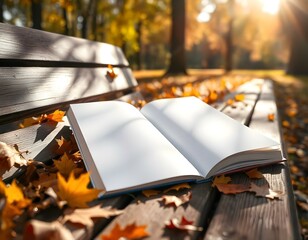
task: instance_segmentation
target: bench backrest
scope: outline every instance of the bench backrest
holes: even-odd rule
[[[102,99],[114,98],[133,91],[138,84],[132,74],[129,64],[120,48],[109,44],[95,42],[83,39],[77,38],[21,27],[14,26],[0,23],[0,124],[11,122],[19,119],[59,108],[63,108],[67,107],[69,103]],[[110,71],[108,65],[112,66],[117,75],[114,79],[106,72]]]

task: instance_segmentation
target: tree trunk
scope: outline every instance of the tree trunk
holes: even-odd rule
[[[67,15],[67,11],[65,7],[63,7],[62,10],[63,18],[65,22],[64,30],[64,34],[67,35],[69,35],[68,19]]]
[[[308,4],[307,0],[290,0],[286,1],[283,9],[282,15],[287,32],[289,37],[290,45],[290,51],[289,60],[287,68],[287,73],[297,75],[308,75],[308,64],[307,66],[308,58],[308,17],[307,13],[308,9]]]
[[[226,48],[225,57],[225,72],[229,72],[232,70],[233,66],[232,56],[233,54],[233,29],[234,11],[234,0],[229,0],[228,5],[229,11],[229,15],[228,28],[227,32],[225,36],[225,44]]]
[[[42,5],[41,1],[36,0],[32,0],[31,3],[32,21],[32,28],[42,30],[42,25],[41,27],[42,19]]]
[[[172,22],[171,43],[170,41],[171,47],[171,55],[170,64],[168,69],[165,75],[172,75],[187,74],[186,69],[185,43],[185,0],[171,0],[172,16]]]
[[[142,19],[141,21],[140,19],[136,25],[137,38],[139,49],[136,53],[136,59],[137,69],[140,70],[142,69]]]

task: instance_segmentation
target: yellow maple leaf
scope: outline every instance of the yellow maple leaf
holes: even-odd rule
[[[56,167],[62,175],[66,178],[68,177],[71,172],[75,169],[76,169],[76,165],[72,159],[71,160],[67,154],[68,153],[64,153],[60,160],[55,160],[53,161]]]
[[[101,239],[104,240],[110,240],[127,239],[137,239],[149,236],[149,234],[146,230],[146,225],[137,226],[135,223],[127,225],[126,227],[122,228],[120,226],[117,222],[116,224],[109,234],[110,235],[105,235],[101,236]]]
[[[62,200],[67,202],[70,207],[75,208],[84,208],[89,207],[87,203],[97,198],[99,193],[103,191],[96,189],[91,189],[87,188],[88,183],[89,185],[90,179],[89,174],[88,172],[80,175],[78,178],[75,178],[73,171],[66,182],[65,178],[59,173],[57,174],[58,178],[58,195],[61,199]]]
[[[189,189],[192,187],[187,183],[180,183],[182,184],[178,184],[171,187],[165,190],[164,189],[164,193],[165,193],[169,192],[173,190],[178,191],[181,189]]]
[[[154,196],[159,194],[161,192],[158,190],[153,190],[149,189],[151,190],[143,190],[142,193],[144,195],[149,198],[149,197]]]
[[[33,125],[38,124],[41,122],[42,118],[40,117],[32,117],[24,119],[22,123],[19,124],[20,129],[21,128],[25,128]]]
[[[237,94],[237,96],[236,94],[234,98],[235,100],[236,101],[244,101],[245,97],[245,95],[243,94]]]
[[[5,195],[9,204],[13,204],[13,202],[15,206],[19,208],[23,208],[27,206],[31,203],[31,200],[24,197],[23,191],[19,188],[15,180],[16,179],[14,179],[11,185],[5,188]]]
[[[214,187],[218,184],[226,184],[230,182],[231,182],[231,177],[227,176],[227,177],[224,175],[219,175],[221,176],[216,176],[213,181],[212,187]]]
[[[62,120],[65,114],[65,111],[57,110],[56,110],[52,113],[47,115],[46,118],[50,121],[59,122],[63,122],[63,120]]]

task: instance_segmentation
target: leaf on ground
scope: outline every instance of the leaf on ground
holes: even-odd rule
[[[9,204],[13,204],[17,207],[20,208],[24,208],[28,206],[31,202],[31,200],[26,198],[25,197],[23,193],[22,189],[19,188],[15,180],[15,178],[10,186],[5,187],[5,195]]]
[[[53,161],[56,167],[62,175],[63,176],[67,179],[67,178],[74,169],[76,169],[76,165],[72,159],[71,160],[67,154],[68,153],[64,153],[60,160],[55,160]]]
[[[89,227],[93,226],[93,222],[92,218],[110,218],[111,216],[115,216],[120,214],[123,213],[123,210],[119,210],[110,208],[103,208],[99,205],[93,207],[84,209],[67,209],[64,213],[64,217],[61,221],[62,225],[63,224],[68,221],[75,223],[81,224],[87,227]]]
[[[189,189],[192,187],[187,183],[180,183],[182,184],[178,184],[171,187],[163,191],[165,193],[169,192],[173,190],[178,191],[181,189]]]
[[[14,147],[7,144],[3,142],[0,142],[0,176],[2,176],[6,171],[10,170],[11,167],[15,165],[17,167],[23,166],[27,166],[28,161],[22,157],[20,152]]]
[[[63,118],[65,114],[65,111],[57,110],[56,110],[52,113],[47,115],[46,118],[47,120],[55,122],[63,122]]]
[[[49,188],[50,187],[54,188],[56,187],[58,182],[57,178],[57,174],[55,173],[41,173],[43,174],[39,174],[39,179],[32,182],[33,185],[37,187],[40,186],[45,188]]]
[[[181,220],[181,222],[179,219],[175,218],[173,218],[166,222],[165,224],[167,228],[172,229],[186,230],[186,231],[190,230],[191,231],[203,231],[203,228],[192,225],[193,223],[193,221],[189,221],[183,216]]]
[[[248,171],[245,171],[245,174],[251,179],[260,179],[264,178],[263,174],[259,171],[257,170],[259,169],[255,168]]]
[[[275,119],[275,114],[274,113],[269,113],[271,114],[268,114],[267,118],[269,119],[267,120],[273,122]]]
[[[71,208],[84,208],[89,207],[87,203],[97,198],[98,194],[102,192],[102,190],[95,189],[91,189],[87,188],[88,185],[90,181],[89,173],[88,172],[80,175],[78,178],[75,178],[73,171],[66,182],[65,178],[59,173],[57,174],[58,178],[58,193],[57,193],[61,200],[66,201]]]
[[[109,64],[108,67],[107,74],[112,80],[116,78],[117,76],[117,75],[114,70],[113,66]]]
[[[162,198],[166,205],[173,205],[177,207],[186,203],[189,202],[192,196],[192,194],[193,193],[189,192],[177,197],[178,196],[166,195],[162,196]]]
[[[143,195],[149,198],[149,197],[157,195],[162,191],[157,190],[153,190],[149,189],[151,190],[143,190],[142,193]]]
[[[0,240],[2,240],[13,239],[12,232],[12,230],[15,225],[14,218],[22,213],[22,211],[15,206],[11,204],[7,203],[6,199],[5,198],[1,198],[0,201],[0,207],[1,205],[0,212],[1,221],[0,228]]]
[[[44,119],[44,115],[39,116],[41,117],[32,117],[24,119],[22,123],[19,124],[20,129],[21,128],[24,128],[38,124],[40,124]]]
[[[110,240],[129,239],[138,239],[143,238],[149,236],[149,234],[146,230],[147,226],[146,225],[142,225],[138,226],[134,223],[128,225],[123,228],[122,229],[118,223],[116,223],[116,224],[109,234],[110,235],[102,235],[101,238],[103,240]]]
[[[217,183],[215,185],[219,191],[225,194],[235,194],[249,191],[249,185],[241,184],[231,184]]]
[[[263,197],[270,199],[272,199],[272,200],[276,198],[280,199],[280,198],[283,194],[282,192],[274,191],[271,189],[270,189],[268,184],[265,184],[261,186],[259,186],[253,183],[251,183],[249,191],[254,192],[256,196]]]
[[[237,96],[236,94],[234,98],[235,100],[236,101],[244,101],[245,99],[245,95],[243,94],[237,94]]]
[[[212,186],[213,187],[214,187],[218,184],[226,184],[230,182],[231,182],[231,177],[223,175],[219,175],[221,176],[216,176],[213,181]]]
[[[71,141],[66,140],[62,135],[60,139],[55,139],[58,145],[58,149],[56,151],[57,154],[62,155],[65,153],[69,153],[73,149],[73,145]]]
[[[49,240],[73,240],[75,239],[70,231],[66,228],[59,222],[58,221],[50,222],[45,222],[37,220],[30,220],[26,225],[25,230],[24,228],[23,239],[26,240],[42,240],[40,239]]]

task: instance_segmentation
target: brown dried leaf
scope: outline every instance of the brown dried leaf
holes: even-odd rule
[[[249,185],[239,184],[231,184],[217,183],[215,185],[219,191],[225,194],[235,194],[245,192],[250,190]]]
[[[113,66],[109,64],[108,67],[107,74],[112,80],[116,78],[117,76],[117,75],[114,70]]]
[[[257,195],[255,196],[265,197],[270,199],[274,199],[276,198],[280,199],[280,198],[283,194],[282,192],[272,191],[274,190],[270,189],[268,184],[265,184],[261,186],[259,186],[253,183],[251,183],[249,192],[250,191],[253,192]]]
[[[74,171],[75,168],[76,170],[76,165],[73,160],[68,157],[67,153],[64,153],[60,160],[55,160],[53,161],[56,167],[62,175],[66,178],[70,175],[70,173]]]
[[[182,184],[178,184],[171,187],[163,191],[165,193],[169,192],[173,190],[178,191],[181,189],[189,189],[192,187],[187,183],[180,183]]]
[[[23,235],[23,239],[26,240],[64,240],[62,239],[69,240],[74,240],[72,233],[59,222],[58,221],[50,222],[45,222],[37,220],[32,220],[27,223]]]
[[[213,181],[212,186],[213,187],[214,187],[218,184],[226,184],[230,182],[231,182],[231,177],[223,175],[219,175],[221,176],[216,176]]]
[[[162,198],[166,205],[173,205],[177,207],[186,203],[189,202],[192,196],[192,194],[193,193],[189,192],[177,197],[178,196],[166,195],[162,196]]]
[[[245,172],[246,175],[251,179],[260,179],[264,178],[263,174],[259,171],[258,172],[257,168],[253,168],[255,169],[252,169],[248,171]]]
[[[179,219],[175,218],[170,219],[170,220],[165,223],[166,227],[170,229],[188,230],[195,231],[203,231],[203,228],[192,225],[193,221],[189,221],[184,217],[182,217],[181,222]]]
[[[157,195],[162,191],[156,190],[143,190],[142,193],[143,195],[149,198],[149,197]]]
[[[20,152],[14,147],[6,144],[7,143],[1,142],[0,143],[0,176],[2,176],[6,171],[10,170],[11,167],[15,165],[17,167],[23,166],[27,166],[28,162],[27,160],[22,157]]]
[[[62,135],[60,139],[55,139],[58,145],[58,149],[56,151],[57,154],[62,155],[65,153],[70,153],[68,152],[72,151],[73,145],[71,141],[67,141]]]
[[[89,208],[81,209],[68,209],[63,213],[65,214],[63,219],[61,220],[62,224],[63,224],[68,221],[69,221],[73,223],[78,223],[88,227],[90,227],[94,224],[92,218],[110,218],[111,216],[115,216],[120,214],[124,212],[121,210],[114,209],[108,208],[103,208],[99,205],[93,207]]]
[[[50,187],[54,188],[56,187],[58,182],[57,181],[57,174],[53,173],[43,173],[39,175],[39,179],[35,181],[32,182],[33,185],[37,187],[40,186],[45,188],[49,188]]]
[[[109,234],[110,235],[105,235],[101,236],[101,239],[104,240],[110,240],[129,239],[138,239],[143,238],[149,236],[149,234],[146,230],[147,226],[145,225],[137,226],[135,223],[127,225],[127,226],[122,229],[118,223],[116,223],[116,224]]]

